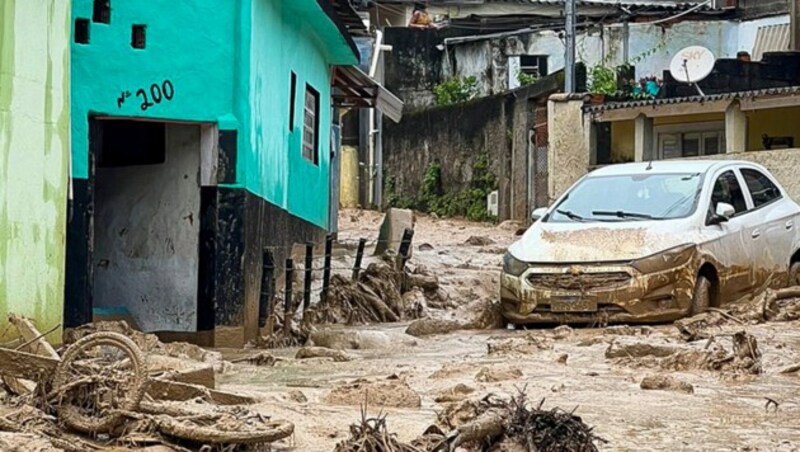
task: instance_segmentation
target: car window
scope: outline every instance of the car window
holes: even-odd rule
[[[747,208],[743,192],[736,176],[733,171],[725,171],[716,181],[713,189],[710,208],[712,213],[716,213],[717,203],[727,203],[734,207],[736,214],[746,211]]]
[[[766,175],[759,171],[752,169],[742,169],[741,172],[753,200],[754,208],[767,204],[777,199],[781,198],[781,194],[778,188]]]

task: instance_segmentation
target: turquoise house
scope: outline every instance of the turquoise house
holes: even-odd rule
[[[96,316],[127,318],[143,330],[213,345],[240,345],[256,336],[265,311],[261,288],[263,262],[270,261],[280,268],[293,243],[321,242],[331,226],[331,212],[336,204],[330,176],[337,171],[335,130],[339,108],[372,107],[393,98],[353,66],[360,60],[351,36],[367,32],[347,0],[73,0],[71,57],[72,187],[68,227],[65,321],[67,327],[84,324]]]

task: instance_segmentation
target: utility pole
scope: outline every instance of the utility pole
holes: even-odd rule
[[[566,22],[565,33],[566,37],[565,72],[565,93],[574,93],[576,89],[575,73],[576,43],[576,0],[566,0],[565,5],[565,12]],[[800,0],[792,0],[795,2],[800,2]]]

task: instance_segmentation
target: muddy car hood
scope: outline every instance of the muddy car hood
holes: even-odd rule
[[[682,221],[672,221],[652,222],[641,222],[609,223],[539,223],[532,226],[519,241],[514,244],[508,249],[516,259],[526,262],[537,263],[575,263],[628,261],[652,255],[677,246],[693,242],[689,227]]]

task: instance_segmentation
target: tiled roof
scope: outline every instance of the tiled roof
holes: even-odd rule
[[[763,96],[790,95],[800,94],[800,86],[791,86],[789,87],[773,88],[758,90],[734,92],[708,95],[706,96],[694,96],[659,99],[638,100],[623,102],[609,102],[599,105],[585,106],[585,111],[591,113],[599,113],[605,111],[650,106],[654,106],[687,103],[699,103],[723,100],[748,99]]]

